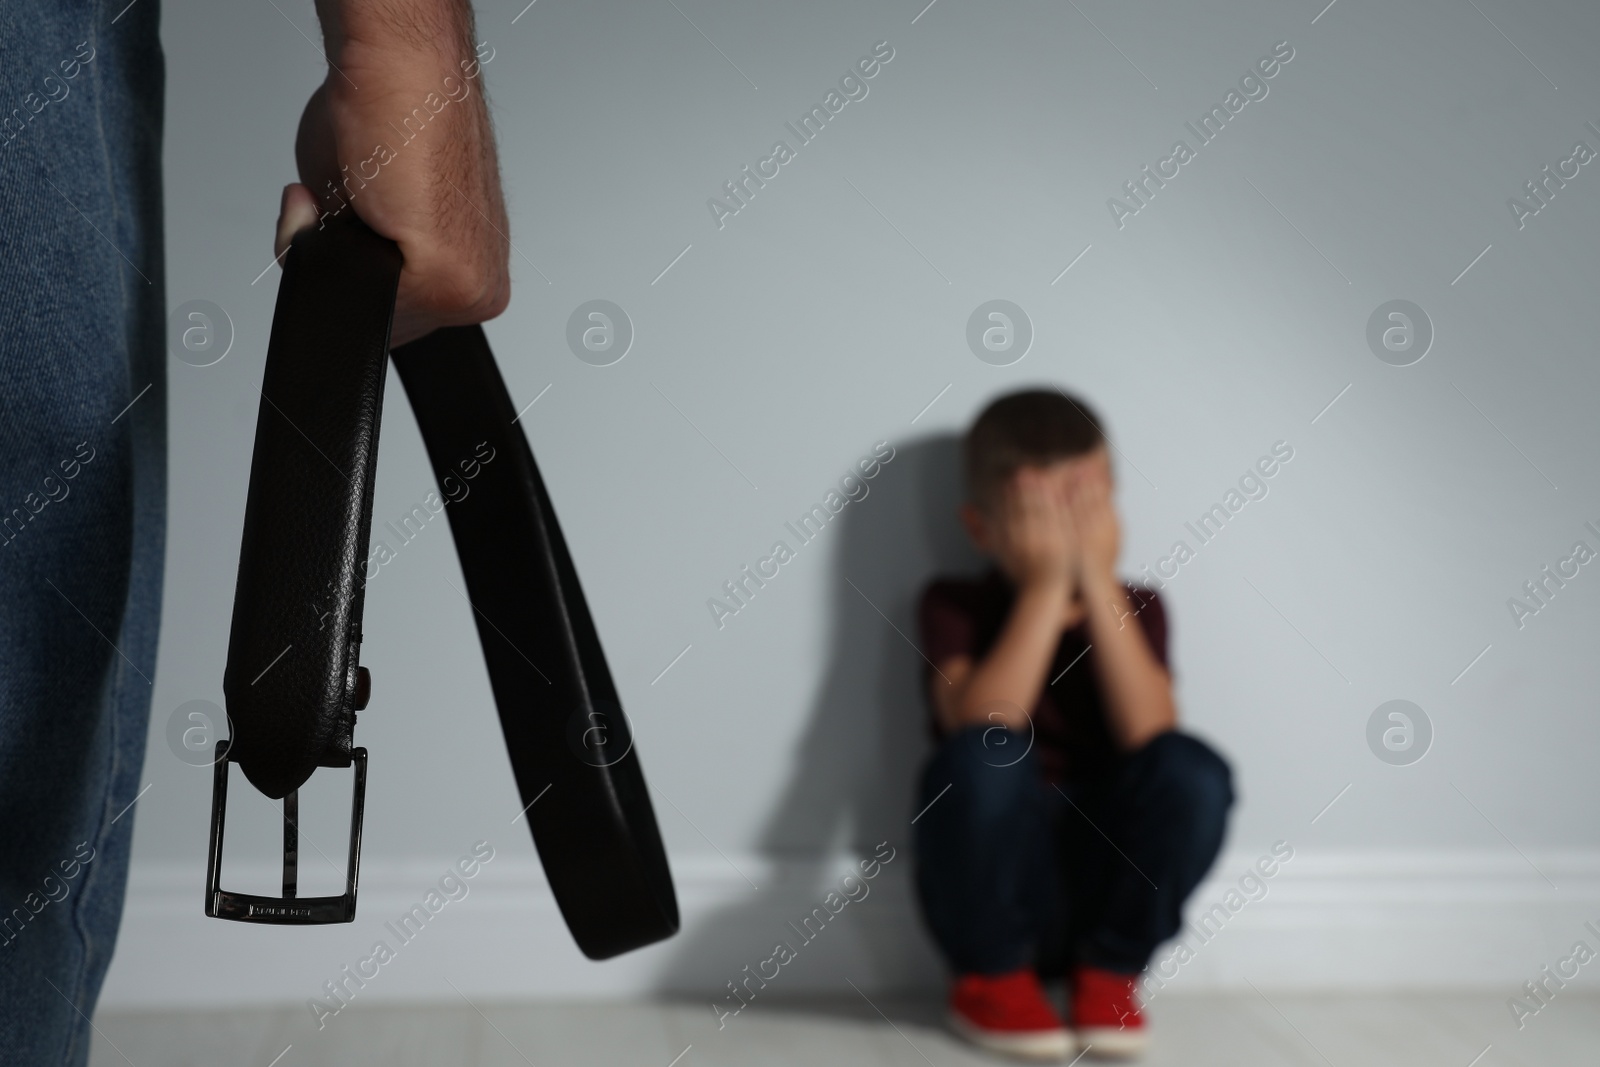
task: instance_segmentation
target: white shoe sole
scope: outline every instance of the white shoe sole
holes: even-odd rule
[[[1049,1030],[1015,1034],[1001,1034],[975,1026],[958,1013],[952,1012],[948,1016],[949,1024],[956,1033],[972,1044],[989,1051],[1020,1059],[1041,1062],[1062,1062],[1069,1056],[1074,1046],[1072,1034],[1066,1029]]]
[[[1131,1059],[1140,1056],[1147,1050],[1149,1043],[1148,1034],[1137,1030],[1091,1027],[1078,1030],[1079,1047],[1087,1052],[1088,1058],[1121,1059]]]

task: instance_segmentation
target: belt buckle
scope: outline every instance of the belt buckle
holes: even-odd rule
[[[220,888],[220,880],[227,795],[230,739],[218,741],[215,763],[205,914],[209,917],[273,925],[314,925],[352,922],[355,916],[367,762],[366,748],[351,749],[354,768],[351,827],[346,876],[346,893],[334,896],[298,897],[298,790],[284,796],[283,896],[277,897],[231,892]]]

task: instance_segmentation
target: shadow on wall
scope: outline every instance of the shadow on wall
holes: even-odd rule
[[[961,496],[959,437],[946,434],[899,445],[863,498],[847,506],[819,536],[833,541],[829,574],[831,631],[823,680],[785,787],[761,834],[760,851],[774,864],[756,893],[687,925],[659,982],[664,993],[720,992],[771,956],[780,937],[798,951],[771,984],[770,995],[830,988],[852,995],[843,978],[877,989],[926,988],[941,981],[942,970],[922,929],[910,891],[913,860],[911,842],[915,782],[929,749],[922,678],[927,665],[916,648],[916,607],[922,588],[936,574],[975,572],[984,566],[956,519]],[[865,897],[846,906],[812,944],[802,941],[785,921],[797,924],[839,886],[844,870],[829,863],[841,853],[869,858],[883,841],[896,851]]]

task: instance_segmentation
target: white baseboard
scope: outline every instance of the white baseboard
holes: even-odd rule
[[[369,862],[363,866],[359,918],[347,926],[303,928],[260,927],[208,919],[202,915],[203,871],[199,865],[144,865],[133,870],[119,945],[100,1003],[109,1009],[304,1004],[385,940],[395,953],[355,995],[363,1003],[455,998],[449,982],[476,1000],[628,998],[647,995],[724,996],[726,984],[771,956],[776,941],[784,937],[797,952],[766,991],[769,995],[813,995],[847,990],[846,978],[867,992],[931,993],[943,987],[943,971],[919,925],[910,885],[911,859],[903,850],[870,885],[868,896],[849,904],[809,943],[788,927],[818,907],[845,872],[845,862],[778,863],[755,857],[679,857],[673,862],[684,929],[666,943],[599,964],[585,959],[573,946],[536,862],[499,857],[470,881],[468,895],[443,907],[410,942],[401,943],[385,924],[418,903],[443,872],[442,865]],[[1312,989],[1495,987],[1513,991],[1568,953],[1579,938],[1600,949],[1585,920],[1600,928],[1600,850],[1519,854],[1507,851],[1299,853],[1238,909],[1184,936],[1193,956],[1166,965],[1154,995],[1242,986]],[[1225,899],[1258,856],[1226,854],[1192,900],[1191,921]],[[269,886],[272,872],[254,872]]]

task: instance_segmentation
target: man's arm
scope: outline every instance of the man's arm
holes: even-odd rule
[[[300,182],[285,187],[275,245],[280,256],[297,230],[355,215],[380,234],[398,242],[404,257],[392,342],[397,346],[442,326],[478,323],[500,314],[510,301],[509,238],[494,141],[468,0],[316,0],[330,66],[323,84],[314,92],[302,116],[295,147]]]
[[[970,725],[1002,725],[1018,731],[1027,729],[1030,711],[1037,703],[1061,637],[1063,616],[1072,599],[1074,548],[1066,502],[1034,472],[1023,470],[1006,489],[998,549],[1019,590],[1006,623],[990,652],[979,662],[967,656],[950,657],[930,683],[933,701],[941,726],[947,731]]]
[[[1169,674],[1152,651],[1140,626],[1126,624],[1136,612],[1114,570],[1119,536],[1116,517],[1110,503],[1108,486],[1097,480],[1088,480],[1076,487],[1071,506],[1082,545],[1082,580],[1089,639],[1095,653],[1092,659],[1106,703],[1108,723],[1114,740],[1123,751],[1132,751],[1176,725],[1177,716]]]

